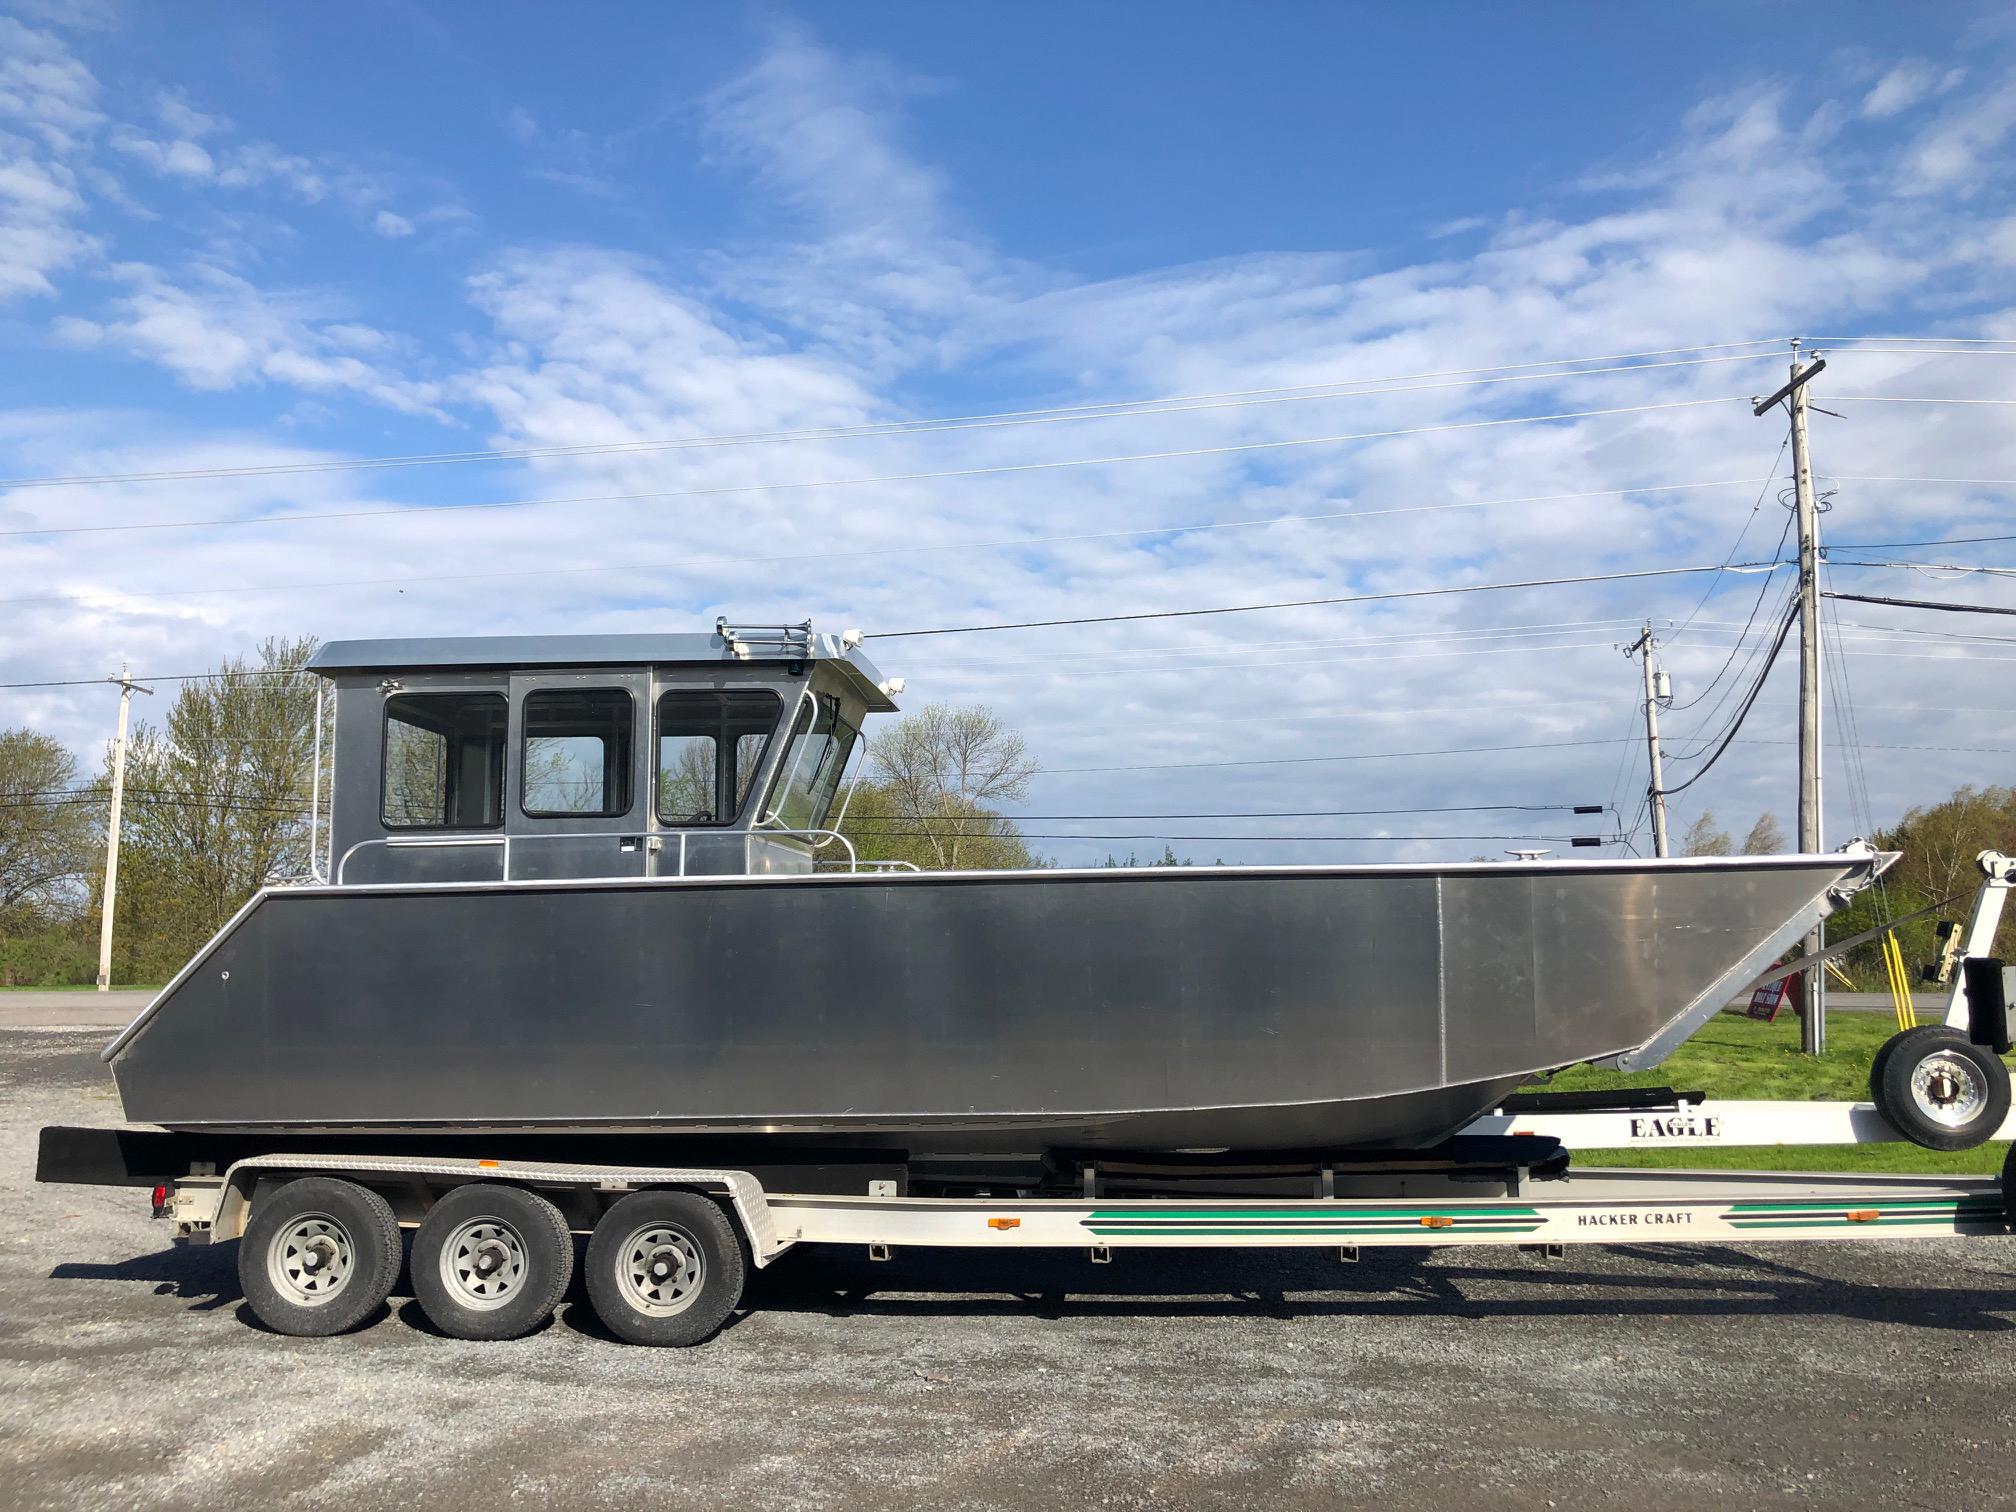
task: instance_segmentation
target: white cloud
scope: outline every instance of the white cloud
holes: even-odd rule
[[[54,33],[33,29],[10,17],[0,16],[0,120],[11,120],[36,133],[48,147],[67,152],[106,119],[98,105],[98,81],[66,48]]]
[[[1862,100],[1860,110],[1864,117],[1879,119],[1894,116],[1921,102],[1932,93],[1941,76],[1930,64],[1914,58],[1895,65],[1879,79]]]
[[[591,245],[489,248],[468,283],[474,330],[433,354],[336,298],[266,290],[218,268],[130,268],[111,311],[61,326],[63,340],[158,363],[194,388],[273,391],[306,437],[340,416],[354,450],[373,448],[353,400],[414,412],[482,413],[496,445],[616,443],[851,426],[951,408],[1033,408],[1163,393],[1257,390],[1869,324],[2016,329],[2006,289],[2008,169],[1993,146],[1995,86],[1954,90],[1901,146],[1841,128],[1868,86],[1814,112],[1759,88],[1704,104],[1643,162],[1615,164],[1520,215],[1478,219],[1424,263],[1363,254],[1243,255],[1095,283],[1015,260],[957,214],[957,186],[905,146],[902,79],[785,30],[756,66],[708,100],[706,141],[721,172],[785,214],[790,231],[674,262]],[[1722,559],[1751,513],[1743,556],[1769,555],[1783,517],[1759,479],[1783,435],[1737,399],[1782,377],[1783,351],[1764,360],[1475,388],[1430,378],[1403,392],[1086,422],[646,451],[432,475],[364,473],[0,497],[8,524],[391,508],[399,499],[593,498],[581,504],[117,537],[0,540],[0,578],[80,595],[19,625],[0,606],[0,672],[69,671],[130,651],[199,666],[276,628],[342,633],[660,628],[728,613],[890,629],[1309,597]],[[1639,617],[1683,618],[1708,584],[1688,579],[873,647],[922,698],[985,698],[1028,732],[1049,767],[1294,758],[1438,746],[1598,741],[1473,759],[1046,777],[1039,803],[1072,812],[1346,807],[1373,790],[1386,802],[1588,802],[1631,791],[1633,673],[1612,648]],[[1862,407],[1849,424],[1815,420],[1821,469],[1847,474],[2016,476],[2016,444],[1999,415]],[[66,429],[0,416],[0,445],[16,474],[315,453],[113,415]],[[2007,512],[2006,493],[1842,482],[1828,526],[1846,539],[1929,536]],[[1868,738],[1935,745],[1957,726],[1944,680],[1979,671],[1859,655],[1850,665]],[[1736,824],[1789,798],[1788,748],[1741,745],[1695,793]],[[1763,578],[1728,579],[1668,656],[1685,699],[1713,676]],[[1930,216],[1898,184],[1936,132],[1958,132],[1975,199]],[[368,223],[417,198],[297,158],[262,177],[300,197],[303,180]],[[1837,354],[1823,390],[1955,383],[1954,359]],[[1889,812],[1935,783],[1994,775],[1983,756],[1925,756],[1888,772],[1872,752],[1874,800]],[[1100,466],[990,472],[1079,458],[1263,444],[1382,429],[1422,429],[1385,439]],[[1423,430],[1509,416],[1713,398],[1717,404],[1495,429]],[[1565,831],[1566,819],[1464,815],[1423,828]],[[460,574],[498,577],[249,593],[257,585]],[[1178,845],[1179,852],[1314,859],[1349,849]],[[522,111],[503,128],[555,165],[566,149]],[[1746,736],[1783,737],[1783,690],[1774,682]],[[1481,841],[1364,849],[1382,857],[1497,851]],[[51,702],[46,716],[87,745],[103,720]],[[1547,495],[1734,479],[1709,487],[1560,500]],[[1031,536],[1099,537],[995,549],[918,550]],[[1673,721],[1676,777],[1689,741],[1704,707]],[[980,399],[934,400],[949,369]],[[65,214],[61,179],[23,189]],[[1831,839],[1855,827],[1838,783]],[[227,176],[238,148],[201,138]],[[1351,511],[1365,519],[1241,524]],[[2004,380],[1978,363],[1969,392]],[[1105,850],[1043,842],[1073,860]]]
[[[151,138],[130,127],[121,126],[112,131],[109,141],[114,148],[132,157],[157,173],[194,182],[209,182],[217,177],[217,165],[209,152],[196,142],[186,139],[162,140]]]
[[[1905,192],[1922,194],[1940,192],[1971,194],[1979,190],[2002,164],[2003,146],[2016,126],[2016,81],[2010,81],[1980,97],[1957,104],[1920,135],[1906,160]]]
[[[327,195],[329,187],[325,174],[308,158],[286,152],[270,143],[248,142],[229,151],[218,177],[218,184],[228,188],[242,188],[273,184],[286,188],[307,203],[317,203]]]
[[[323,320],[314,299],[262,291],[241,277],[212,265],[197,265],[184,283],[175,283],[157,268],[129,263],[115,270],[131,291],[114,301],[115,316],[100,321],[67,320],[56,334],[73,344],[120,348],[166,367],[192,389],[219,391],[263,381],[285,384],[311,392],[350,392],[403,411],[446,418],[438,408],[438,386],[407,378],[390,366],[371,364],[355,354],[372,346],[379,334],[355,323]]]
[[[388,239],[398,239],[410,236],[414,233],[415,226],[412,220],[389,210],[378,210],[372,221],[372,229],[379,235]]]
[[[180,91],[164,89],[157,103],[157,113],[165,125],[180,138],[195,139],[230,129],[230,123],[221,117],[200,110]]]
[[[95,241],[77,226],[86,209],[77,170],[69,160],[104,119],[97,107],[98,83],[52,33],[37,31],[7,17],[0,17],[0,122],[12,123],[19,131],[0,130],[0,304],[24,297],[51,297],[57,292],[53,276],[89,256]]]
[[[543,139],[543,132],[536,118],[522,106],[513,106],[503,115],[502,124],[507,134],[522,146],[534,146]]]

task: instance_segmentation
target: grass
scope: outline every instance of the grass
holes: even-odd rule
[[[1724,1011],[1652,1072],[1628,1074],[1579,1067],[1556,1076],[1546,1091],[1578,1091],[1653,1086],[1703,1092],[1715,1100],[1867,1101],[1869,1069],[1875,1052],[1897,1029],[1890,1014],[1877,1012],[1838,1012],[1827,1015],[1827,1052],[1817,1060],[1801,1053],[1799,1021],[1787,1013],[1774,1024]],[[1906,1143],[1880,1145],[1577,1150],[1577,1164],[1651,1168],[1912,1172],[1948,1175],[1983,1175],[1999,1173],[2008,1147],[1994,1142],[1970,1150],[1944,1154]]]
[[[93,992],[97,990],[94,983],[79,984],[61,984],[49,986],[19,985],[0,985],[0,992]],[[158,991],[161,984],[138,984],[114,981],[111,989],[115,991]]]

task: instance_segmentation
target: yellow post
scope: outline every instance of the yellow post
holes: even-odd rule
[[[1904,964],[1900,943],[1893,929],[1885,934],[1882,944],[1882,953],[1899,1031],[1908,1030],[1916,1025],[1915,1008],[1912,1001],[1908,977]]]

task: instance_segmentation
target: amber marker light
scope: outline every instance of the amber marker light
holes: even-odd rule
[[[1003,1231],[1018,1228],[1022,1222],[1019,1218],[1009,1217],[994,1217],[987,1220],[989,1228],[998,1231]]]

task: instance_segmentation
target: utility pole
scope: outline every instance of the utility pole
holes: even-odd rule
[[[1642,656],[1645,716],[1649,771],[1648,799],[1651,813],[1655,857],[1666,858],[1669,851],[1662,757],[1659,740],[1658,709],[1670,699],[1670,685],[1664,670],[1654,671],[1652,656],[1656,643],[1648,620],[1640,637],[1623,651],[1626,656]]]
[[[121,690],[108,824],[107,855],[102,904],[98,970],[95,986],[100,993],[109,990],[123,796],[131,696],[136,691],[151,695],[153,690],[132,681],[123,665],[120,677],[107,680],[117,683]]]
[[[1798,541],[1798,590],[1800,629],[1797,816],[1798,848],[1803,854],[1822,851],[1820,664],[1817,569],[1819,557],[1818,512],[1809,453],[1806,386],[1826,365],[1817,352],[1811,361],[1801,361],[1799,340],[1794,339],[1789,381],[1778,392],[1756,404],[1753,413],[1760,417],[1782,400],[1788,407]],[[1817,1056],[1825,1049],[1824,973],[1818,967],[1804,972],[1802,1049]],[[1817,954],[1823,943],[1823,930],[1817,926],[1804,942],[1808,954]]]

